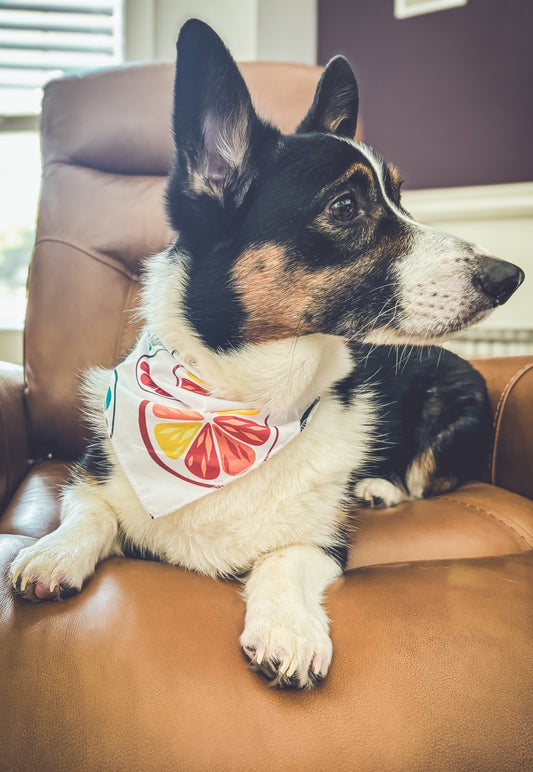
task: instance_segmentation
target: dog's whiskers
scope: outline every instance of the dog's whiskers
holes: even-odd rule
[[[387,299],[372,321],[361,332],[361,336],[367,337],[378,327],[379,321],[386,313],[389,313],[392,305],[394,302],[394,307],[392,311],[392,315],[389,324],[393,323],[397,316],[400,300],[393,297]]]
[[[302,315],[296,327],[295,333],[293,337],[293,342],[290,348],[290,360],[289,369],[287,378],[289,384],[293,373],[294,360],[296,352],[296,347],[301,336],[301,330],[304,324],[304,319]]]

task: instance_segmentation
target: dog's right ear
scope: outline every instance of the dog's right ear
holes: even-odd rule
[[[296,130],[296,134],[312,132],[331,133],[353,139],[355,135],[358,112],[358,87],[353,71],[348,61],[342,56],[335,56],[326,66],[317,86],[313,103],[308,113]]]
[[[241,203],[257,172],[257,148],[263,144],[267,135],[278,135],[277,130],[260,120],[255,113],[247,87],[233,58],[219,37],[207,24],[192,18],[182,27],[177,44],[177,59],[174,95],[173,128],[176,150],[176,157],[167,192],[167,206],[172,222],[177,229],[175,210],[176,196],[185,195],[191,200],[207,196],[225,210],[232,211]]]

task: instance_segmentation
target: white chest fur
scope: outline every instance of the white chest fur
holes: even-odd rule
[[[161,556],[164,560],[210,575],[232,574],[247,570],[258,556],[277,548],[292,544],[334,545],[343,516],[342,503],[351,471],[364,461],[372,429],[374,412],[370,395],[360,395],[355,406],[345,408],[331,397],[323,397],[315,415],[304,431],[275,456],[241,479],[170,514],[154,521],[145,512],[124,475],[119,472],[101,491],[117,513],[121,528],[127,539],[140,548]]]

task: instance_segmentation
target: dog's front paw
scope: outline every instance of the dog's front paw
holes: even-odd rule
[[[248,623],[240,639],[241,646],[249,659],[252,668],[266,676],[272,686],[284,687],[291,686],[310,689],[327,675],[332,656],[332,643],[321,619],[319,624],[313,624],[313,620],[283,619],[278,622],[265,620],[252,624]]]
[[[59,600],[74,594],[81,589],[83,582],[70,555],[57,546],[44,544],[46,537],[35,544],[21,550],[12,563],[10,569],[10,577],[15,595],[34,602],[39,602],[45,600]]]
[[[380,478],[366,478],[356,483],[353,489],[354,496],[367,502],[370,506],[378,508],[383,507],[393,507],[402,502],[408,499],[407,493],[399,486],[386,479]]]

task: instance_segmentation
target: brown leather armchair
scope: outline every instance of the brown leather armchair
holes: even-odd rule
[[[533,764],[533,358],[496,359],[477,363],[487,380],[494,409],[493,447],[486,479],[429,501],[402,504],[393,510],[364,510],[356,516],[358,530],[347,574],[326,595],[335,652],[329,678],[313,692],[275,691],[250,670],[238,644],[245,608],[236,583],[212,580],[156,562],[115,558],[102,563],[82,593],[63,602],[32,605],[13,596],[4,571],[19,548],[58,524],[58,494],[69,464],[85,445],[88,432],[79,418],[78,372],[93,364],[112,366],[133,342],[139,330],[134,314],[143,261],[168,244],[172,236],[164,221],[162,195],[172,150],[169,130],[172,66],[133,67],[54,82],[45,91],[42,125],[44,170],[36,247],[30,274],[24,369],[5,365],[0,380],[0,557],[4,572],[0,590],[0,768],[4,770],[154,770],[532,770]],[[295,126],[311,102],[319,68],[255,64],[242,67],[260,109],[288,130]]]

